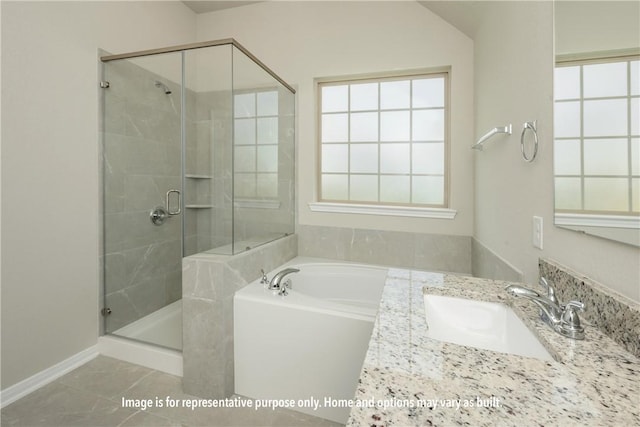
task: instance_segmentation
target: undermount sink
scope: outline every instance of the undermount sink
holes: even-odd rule
[[[426,319],[428,326],[427,336],[436,340],[483,349],[552,361],[553,358],[535,336],[508,306],[498,303],[487,302],[453,297],[425,294],[424,298]]]

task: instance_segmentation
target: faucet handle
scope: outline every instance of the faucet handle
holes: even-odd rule
[[[558,305],[559,305],[559,302],[555,294],[555,289],[544,277],[540,277],[539,283],[547,292],[547,298],[554,303]]]
[[[573,300],[572,300],[565,304],[564,309],[565,311],[569,310],[573,311],[577,310],[581,311],[585,311],[585,304],[579,301]]]
[[[559,325],[560,331],[563,335],[576,339],[584,339],[584,329],[581,324],[577,311],[585,311],[585,304],[579,301],[572,300],[563,306],[563,310],[561,318],[561,324]]]
[[[262,277],[260,282],[261,284],[265,284],[269,283],[269,281],[265,272],[264,269],[261,269],[261,271]]]

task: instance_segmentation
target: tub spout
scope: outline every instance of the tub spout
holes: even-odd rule
[[[267,287],[271,290],[280,290],[281,286],[281,282],[284,277],[289,274],[299,272],[300,270],[296,268],[287,268],[283,270],[282,270],[275,274],[269,283],[269,287]]]

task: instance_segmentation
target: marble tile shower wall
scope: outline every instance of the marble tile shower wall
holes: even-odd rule
[[[299,242],[299,255],[377,264],[397,267],[471,274],[472,270],[471,237],[372,230],[304,225],[298,225],[297,231]]]
[[[185,219],[186,223],[185,238],[185,256],[201,252],[227,243],[231,240],[230,222],[231,218],[230,205],[231,184],[230,177],[231,154],[230,149],[232,133],[230,126],[231,116],[230,112],[231,104],[230,91],[194,92],[188,90],[185,170]]]
[[[103,124],[104,138],[104,224],[105,228],[103,261],[105,268],[106,295],[107,303],[112,312],[108,320],[108,332],[117,329],[180,298],[181,294],[181,223],[172,217],[160,228],[149,221],[149,212],[154,206],[164,205],[166,189],[181,187],[180,107],[180,86],[128,61],[115,61],[108,64],[106,75],[111,87],[105,91],[105,115]],[[172,92],[168,94],[154,85],[156,79],[168,85]]]

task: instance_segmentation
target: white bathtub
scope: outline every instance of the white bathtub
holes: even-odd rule
[[[293,287],[287,296],[281,296],[275,291],[270,291],[257,280],[236,293],[234,299],[234,349],[235,393],[256,399],[283,399],[296,401],[295,410],[346,424],[350,409],[346,407],[322,407],[325,398],[338,399],[353,399],[387,273],[386,268],[365,265],[334,262],[312,262],[303,258],[297,258],[267,274],[269,278],[286,266],[299,268],[300,272],[288,275]],[[298,401],[312,398],[320,400],[320,407],[316,408]]]

